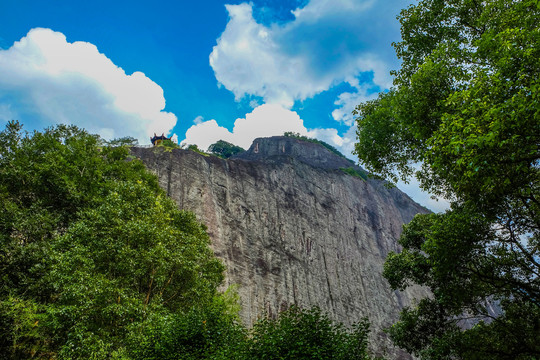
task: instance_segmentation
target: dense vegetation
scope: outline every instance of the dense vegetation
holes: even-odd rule
[[[367,326],[364,322],[351,331],[331,324],[325,316],[316,310],[291,309],[276,320],[262,320],[251,332],[240,325],[237,316],[238,306],[233,292],[219,293],[215,290],[223,278],[223,266],[208,247],[209,240],[204,228],[191,213],[179,210],[159,187],[156,177],[146,171],[142,163],[129,155],[128,148],[133,139],[121,139],[110,147],[99,138],[75,127],[62,125],[30,134],[23,132],[19,123],[11,121],[0,135],[0,311],[0,359],[320,359],[366,359]],[[319,352],[322,343],[326,352]]]
[[[396,344],[426,359],[540,359],[540,6],[537,0],[444,0],[423,0],[401,11],[402,41],[394,45],[402,66],[395,74],[394,88],[357,107],[358,139],[356,153],[370,171],[394,180],[417,176],[423,189],[451,200],[451,209],[442,214],[419,215],[405,227],[401,240],[403,252],[389,255],[385,267],[385,276],[394,288],[404,288],[414,283],[430,287],[434,296],[402,312],[400,321],[388,331]],[[489,304],[502,308],[498,313],[489,311]]]
[[[366,320],[354,325],[352,329],[348,331],[340,325],[334,325],[325,314],[318,309],[304,310],[294,307],[280,314],[279,319],[263,319],[255,324],[251,337],[247,344],[246,359],[284,359],[288,360],[305,359],[317,360],[322,359],[348,360],[359,359],[369,359],[367,347],[368,324]]]
[[[245,151],[242,147],[232,144],[223,140],[220,140],[215,143],[209,146],[208,152],[225,159],[229,158],[234,155],[241,153]]]
[[[162,142],[159,146],[164,148],[170,150],[178,148],[180,148],[180,145],[179,145],[173,141],[169,139],[166,139],[162,141]]]
[[[17,358],[38,357],[86,358],[124,355],[129,338],[163,317],[213,302],[222,277],[223,267],[208,247],[208,236],[192,214],[177,209],[174,203],[163,194],[155,177],[146,172],[141,162],[130,159],[126,147],[101,146],[99,138],[74,127],[60,126],[29,136],[22,133],[18,123],[11,122],[0,135],[0,200],[3,210],[0,214],[0,262],[2,278],[0,301],[1,353]]]

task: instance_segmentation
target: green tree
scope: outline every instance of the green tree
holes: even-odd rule
[[[238,322],[238,317],[230,308],[231,302],[236,306],[236,299],[226,292],[223,296],[214,297],[212,302],[207,304],[203,307],[193,307],[182,313],[171,314],[165,317],[156,317],[154,321],[150,321],[139,331],[134,331],[129,339],[130,346],[129,355],[134,359],[158,359],[162,360],[173,359],[189,360],[194,359],[231,360],[235,359],[244,360],[243,351],[247,337],[247,330]]]
[[[292,360],[303,359],[323,360],[327,359],[344,360],[350,360],[371,359],[367,346],[367,339],[369,328],[367,321],[356,323],[351,330],[347,330],[340,324],[335,325],[320,309],[314,308],[307,310],[296,307],[292,307],[286,311],[280,313],[276,319],[264,318],[258,321],[254,326],[247,344],[246,359],[288,359]]]
[[[147,172],[140,161],[132,158],[125,147],[102,147],[99,138],[73,126],[60,126],[26,135],[17,122],[10,122],[0,134],[0,202],[3,210],[0,214],[0,356],[7,358],[127,358],[129,339],[147,326],[216,302],[216,289],[223,278],[223,265],[213,256],[205,229],[191,213],[179,210],[159,187],[155,176]]]
[[[193,308],[184,313],[171,315],[154,323],[148,322],[141,331],[133,332],[133,337],[129,339],[130,357],[138,359],[176,359],[269,360],[280,359],[353,360],[372,359],[367,348],[369,325],[365,320],[348,329],[339,324],[334,324],[317,308],[306,310],[295,307],[281,313],[274,319],[264,317],[255,323],[254,327],[249,330],[238,324],[236,317],[230,311],[231,298],[226,295],[215,297],[213,302],[202,308]]]
[[[195,144],[189,144],[191,145],[187,145],[187,150],[193,151],[200,154],[204,156],[208,156],[210,155],[198,148],[199,147]]]
[[[223,140],[219,140],[219,141],[209,146],[208,151],[213,154],[226,159],[234,155],[241,153],[245,151],[242,147],[232,144]]]
[[[402,41],[393,45],[403,65],[395,74],[394,88],[357,107],[358,141],[355,152],[371,172],[394,181],[417,176],[423,189],[451,200],[451,209],[443,214],[418,215],[404,230],[400,242],[403,246],[402,253],[390,255],[385,266],[385,274],[393,288],[403,288],[413,283],[429,286],[434,296],[403,312],[400,321],[388,330],[395,343],[426,358],[509,359],[527,359],[540,357],[540,101],[540,5],[537,0],[424,0],[403,10],[400,15]],[[495,304],[501,309],[498,316],[488,309]]]
[[[110,146],[134,146],[138,145],[138,141],[137,139],[130,136],[125,136],[127,137],[122,137],[113,139],[108,142],[109,147]]]
[[[167,139],[165,141],[164,139],[160,146],[162,146],[166,148],[167,149],[173,149],[180,148],[180,146],[176,143],[171,140]]]

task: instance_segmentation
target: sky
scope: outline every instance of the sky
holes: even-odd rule
[[[182,1],[128,1],[0,0],[0,126],[16,118],[28,130],[41,129],[59,123],[75,124],[108,139],[130,136],[138,139],[140,144],[148,144],[153,133],[169,135],[182,144],[197,144],[201,150],[220,139],[248,148],[256,137],[279,135],[291,131],[328,142],[352,160],[356,131],[352,111],[358,103],[371,99],[392,86],[390,70],[400,68],[391,43],[400,40],[399,23],[395,16],[411,2],[406,0],[287,0],[218,1],[212,0]],[[398,185],[417,201],[434,210],[443,210],[447,203],[433,201],[428,194],[421,193],[414,183]]]

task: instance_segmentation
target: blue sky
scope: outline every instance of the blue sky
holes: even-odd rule
[[[389,71],[400,66],[390,43],[399,40],[399,25],[395,16],[411,2],[403,0],[256,0],[249,2],[234,0],[225,2],[210,0],[186,1],[128,1],[0,0],[0,126],[12,119],[20,120],[27,130],[38,129],[57,123],[72,123],[108,138],[132,136],[144,144],[154,132],[174,135],[179,142],[196,144],[205,149],[213,142],[223,139],[247,148],[255,137],[277,135],[289,130],[321,139],[335,146],[349,157],[356,137],[352,111],[357,103],[372,98],[392,85]]]

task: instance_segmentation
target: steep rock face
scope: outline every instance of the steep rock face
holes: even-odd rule
[[[427,211],[397,189],[388,189],[379,181],[363,179],[346,174],[339,169],[354,166],[350,161],[332,153],[320,145],[286,137],[256,139],[248,151],[234,158],[226,160],[178,149],[171,152],[138,148],[132,150],[158,176],[161,185],[181,208],[193,211],[207,225],[214,252],[227,266],[226,285],[237,284],[242,306],[241,317],[249,326],[266,312],[270,317],[293,304],[304,306],[316,305],[329,312],[334,319],[349,325],[364,317],[368,317],[374,330],[373,336],[380,349],[388,345],[381,330],[396,319],[402,307],[428,294],[423,289],[413,288],[403,292],[392,291],[382,276],[384,259],[390,251],[398,251],[397,243],[403,224],[410,221],[415,214]],[[396,357],[406,356],[394,350],[389,351]]]

